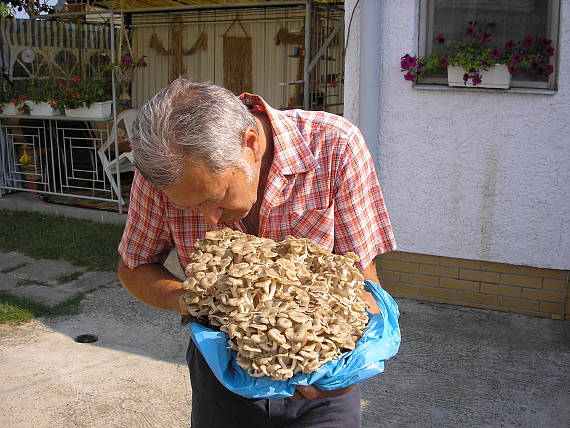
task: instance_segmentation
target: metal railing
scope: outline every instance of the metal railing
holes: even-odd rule
[[[110,135],[113,124],[113,117],[84,120],[63,116],[44,117],[24,115],[10,116],[0,114],[0,191],[25,191],[36,192],[48,195],[73,197],[98,201],[117,202],[118,211],[122,211],[122,200],[113,187],[110,179],[121,173],[118,169],[110,178],[105,172],[98,151],[103,150],[106,158],[112,161],[116,156],[115,143],[102,150]]]

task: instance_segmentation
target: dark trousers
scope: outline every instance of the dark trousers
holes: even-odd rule
[[[361,424],[360,391],[359,386],[341,396],[327,399],[315,400],[267,399],[251,399],[245,398],[226,389],[218,380],[209,367],[198,349],[191,339],[187,352],[187,360],[190,373],[192,392],[192,413],[191,418],[192,428],[295,428],[308,427],[331,428],[359,428]]]

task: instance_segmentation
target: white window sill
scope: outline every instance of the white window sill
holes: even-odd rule
[[[428,84],[413,84],[412,88],[417,90],[436,91],[449,91],[453,92],[464,91],[472,92],[474,91],[478,92],[507,93],[529,94],[540,95],[555,95],[558,91],[554,89],[534,88],[521,88],[499,89],[488,88],[456,87],[457,86],[451,87],[446,85]]]

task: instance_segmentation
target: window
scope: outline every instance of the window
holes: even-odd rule
[[[480,27],[491,24],[492,41],[490,47],[496,46],[503,47],[508,40],[521,41],[528,35],[532,35],[551,40],[551,44],[555,50],[555,55],[550,58],[550,64],[554,66],[554,74],[538,76],[530,73],[522,73],[513,75],[511,87],[528,88],[540,88],[555,89],[558,58],[558,39],[560,0],[422,0],[420,14],[420,32],[419,49],[420,55],[430,54],[434,50],[438,50],[438,42],[433,40],[437,34],[443,34],[447,40],[465,40],[465,29],[471,22]],[[446,76],[442,73],[428,76],[424,78],[422,83],[443,84],[447,83]]]

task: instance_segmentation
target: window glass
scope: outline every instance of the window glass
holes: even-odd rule
[[[522,42],[529,35],[551,41],[557,29],[557,18],[553,17],[552,11],[558,2],[550,0],[427,0],[422,19],[424,32],[423,38],[424,42],[423,51],[428,54],[441,49],[436,36],[441,35],[447,40],[466,40],[466,28],[471,24],[490,32],[492,36],[488,46],[503,48],[508,41]],[[522,72],[513,76],[513,82],[528,82],[518,86],[532,87],[532,82],[542,82],[542,85],[554,81],[545,74],[539,75]],[[550,58],[550,64],[556,65],[556,55]],[[430,75],[434,76],[444,76],[445,72]],[[556,41],[552,41],[554,46],[556,48]],[[547,87],[539,85],[535,87]]]

